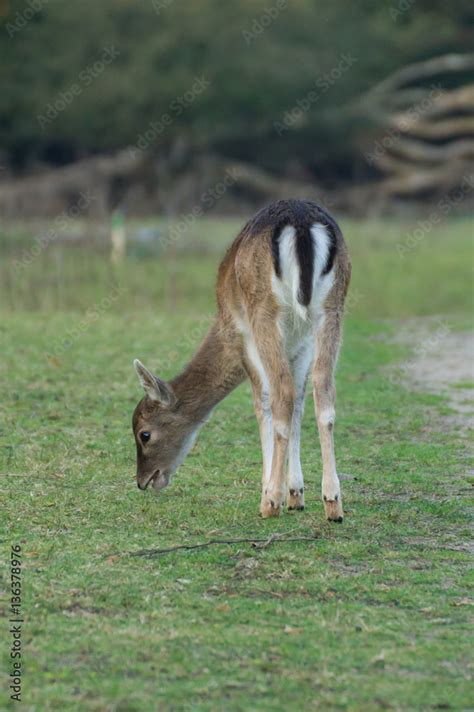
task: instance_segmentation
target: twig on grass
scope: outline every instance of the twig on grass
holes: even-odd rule
[[[312,536],[290,537],[284,538],[284,534],[273,534],[266,538],[245,538],[223,539],[211,539],[206,542],[195,544],[184,544],[162,549],[144,549],[134,552],[128,552],[130,556],[135,557],[141,556],[149,558],[181,550],[193,550],[206,548],[213,545],[228,545],[244,543],[250,543],[255,549],[265,549],[272,544],[276,542],[289,543],[307,541],[316,541],[317,535]]]

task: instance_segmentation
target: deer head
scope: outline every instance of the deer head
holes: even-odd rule
[[[198,427],[183,411],[171,385],[151,373],[139,360],[135,359],[134,364],[139,380],[144,390],[145,395],[135,409],[133,416],[133,429],[137,451],[137,472],[136,477],[138,488],[144,490],[151,484],[156,491],[169,485],[170,478],[182,462],[193,445]]]

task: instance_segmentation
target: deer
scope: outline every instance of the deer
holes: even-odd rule
[[[303,474],[300,459],[300,434],[307,384],[310,374],[322,457],[322,498],[326,519],[337,522],[343,522],[343,508],[334,450],[335,401],[335,369],[340,347],[344,304],[350,280],[351,263],[341,230],[331,215],[316,203],[308,200],[288,199],[269,204],[248,221],[229,248],[219,267],[216,290],[217,313],[210,329],[192,359],[176,377],[166,381],[155,375],[136,358],[134,364],[144,395],[133,412],[133,429],[137,454],[136,482],[141,491],[150,486],[157,492],[166,486],[193,446],[199,431],[214,409],[227,395],[248,378],[252,387],[254,407],[260,433],[263,465],[260,513],[263,518],[278,516],[285,509],[302,511],[305,505]]]

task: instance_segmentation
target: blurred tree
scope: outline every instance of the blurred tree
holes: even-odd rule
[[[167,156],[180,138],[190,150],[206,151],[253,162],[277,171],[291,163],[300,170],[323,175],[328,182],[353,179],[361,168],[359,141],[369,121],[349,108],[358,97],[403,65],[444,53],[468,51],[471,43],[472,4],[466,0],[360,0],[356,2],[309,0],[244,0],[236,4],[213,0],[151,0],[132,3],[128,0],[84,0],[80,3],[65,3],[60,0],[11,0],[8,13],[0,19],[0,149],[14,170],[29,169],[37,162],[60,164],[80,157],[137,144]]]

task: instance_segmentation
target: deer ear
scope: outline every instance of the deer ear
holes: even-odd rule
[[[175,397],[173,392],[171,386],[161,379],[152,374],[138,359],[135,359],[133,363],[140,382],[147,396],[151,399],[167,406],[172,405],[175,401]]]

